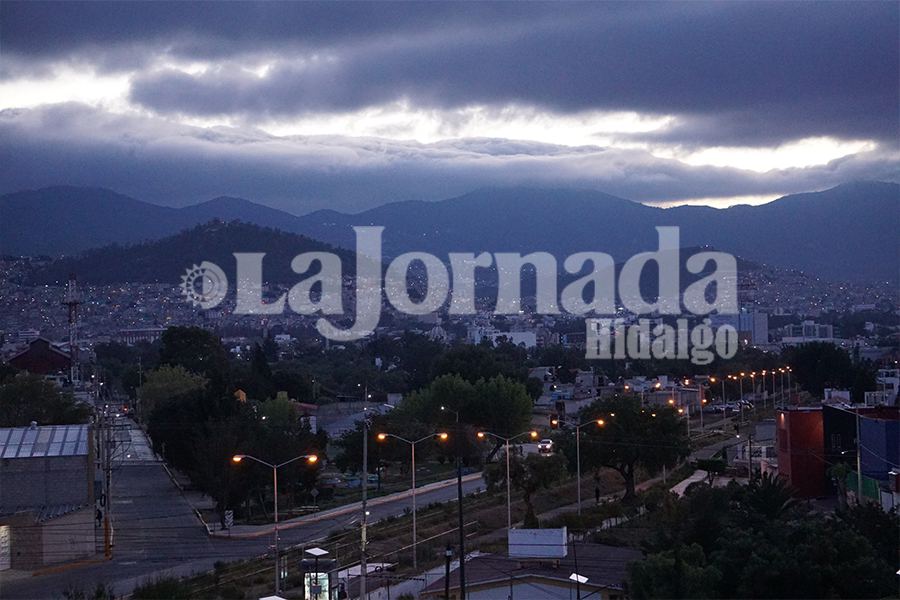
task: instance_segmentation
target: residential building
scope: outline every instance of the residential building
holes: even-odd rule
[[[533,598],[565,600],[577,597],[604,600],[624,600],[628,565],[643,558],[642,552],[634,548],[583,542],[567,541],[567,529],[515,529],[508,531],[508,555],[485,554],[471,558],[466,562],[466,598],[473,600],[507,600],[511,598]],[[445,581],[443,577],[423,588],[418,597],[424,599],[444,599]],[[450,599],[460,598],[459,573],[457,568],[450,573]]]
[[[823,497],[826,491],[826,466],[822,411],[821,407],[791,407],[778,412],[776,419],[776,432],[779,475],[787,480],[798,496],[806,498]]]
[[[61,373],[68,374],[71,363],[71,358],[69,354],[63,351],[49,340],[41,337],[31,341],[26,349],[11,357],[8,362],[15,368],[37,374],[46,375]]]
[[[776,419],[779,474],[786,479],[801,497],[819,497],[834,494],[842,483],[834,481],[830,468],[841,463],[846,464],[852,472],[846,483],[847,490],[855,495],[861,491],[866,498],[888,509],[898,504],[897,494],[892,489],[892,472],[900,471],[900,409],[886,406],[872,407],[836,404],[817,407],[793,407],[780,411]]]

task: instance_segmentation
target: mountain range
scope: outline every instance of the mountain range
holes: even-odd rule
[[[352,275],[355,271],[355,253],[296,234],[236,221],[228,222],[212,221],[163,238],[127,246],[111,245],[89,250],[77,255],[61,257],[29,273],[28,283],[40,285],[59,285],[66,281],[70,273],[76,273],[80,282],[102,285],[124,283],[177,283],[188,267],[210,261],[221,267],[230,281],[236,281],[234,252],[265,252],[264,271],[267,281],[288,284],[296,282],[301,277],[291,269],[291,261],[297,254],[305,252],[327,252],[336,254],[341,261],[343,274]],[[319,266],[314,266],[312,272],[318,272]]]
[[[132,244],[160,238],[211,220],[237,220],[301,235],[340,247],[354,248],[353,225],[384,225],[384,255],[392,256],[409,251],[425,251],[444,257],[450,252],[548,251],[560,258],[581,251],[603,251],[619,262],[640,251],[655,249],[658,240],[654,226],[679,225],[682,247],[712,246],[750,260],[797,269],[828,279],[897,280],[900,270],[897,233],[900,228],[900,184],[881,182],[853,182],[823,191],[789,195],[760,206],[735,206],[725,209],[689,206],[661,209],[595,191],[560,189],[510,188],[477,190],[463,196],[435,202],[397,202],[353,215],[327,210],[296,216],[239,198],[222,197],[184,208],[160,207],[100,188],[52,187],[0,196],[0,253],[16,255],[71,254],[110,244]]]

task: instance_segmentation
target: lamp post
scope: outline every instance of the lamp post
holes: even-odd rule
[[[687,429],[687,434],[690,438],[690,420],[689,405],[685,405],[687,406],[677,408],[678,415],[682,415],[685,417]]]
[[[507,529],[511,530],[511,488],[510,465],[510,442],[515,439],[528,435],[533,439],[537,439],[538,435],[538,431],[528,431],[509,437],[504,437],[490,432],[480,431],[476,434],[479,439],[485,439],[485,437],[490,436],[505,443],[506,465],[507,509]]]
[[[361,489],[362,487],[361,508],[362,512],[361,517],[360,562],[360,597],[365,598],[367,594],[367,559],[366,555],[367,537],[367,519],[368,515],[367,506],[368,474],[368,435],[369,437],[368,419],[365,413],[367,408],[366,404],[371,397],[368,391],[368,387],[358,383],[357,386],[363,388],[363,429],[362,470]]]
[[[250,455],[242,454],[237,454],[232,457],[233,463],[239,463],[246,459],[254,461],[264,465],[272,469],[273,476],[274,504],[274,545],[275,567],[274,585],[276,595],[279,591],[280,573],[278,542],[278,483],[277,472],[278,468],[285,466],[298,460],[305,459],[308,464],[315,464],[318,460],[318,456],[314,454],[301,455],[284,462],[277,464],[273,464]]]
[[[764,410],[767,409],[767,401],[768,393],[766,387],[766,380],[765,378],[767,371],[762,369],[761,374],[761,382],[762,386],[763,402]]]
[[[784,368],[779,368],[780,378],[781,394],[783,408],[787,406],[784,394],[784,375],[785,371]]]
[[[773,403],[773,407],[777,407],[777,404],[775,403],[776,391],[776,373],[775,369],[771,369],[772,383],[772,391]],[[782,401],[782,408],[784,406]]]
[[[788,381],[788,392],[790,395],[792,387],[791,382],[791,368],[788,366],[786,366],[785,369],[787,373]]]
[[[441,405],[441,411],[450,412],[455,415],[456,429],[456,457],[457,477],[458,511],[459,559],[460,591],[460,600],[465,600],[465,540],[463,512],[462,471],[461,451],[460,450],[461,431],[459,423],[459,412],[448,408]]]
[[[561,420],[560,423],[567,423],[575,427],[576,435],[576,450],[577,506],[577,514],[581,514],[582,497],[581,488],[581,470],[580,447],[580,432],[583,427],[591,424],[595,424],[599,427],[605,426],[605,419],[599,418],[578,424],[570,420]]]
[[[442,432],[422,437],[417,440],[410,440],[394,434],[388,433],[380,433],[375,437],[379,441],[385,441],[390,437],[409,444],[411,450],[412,494],[412,539],[413,567],[417,570],[417,522],[416,481],[415,448],[418,443],[431,439],[435,437],[441,441],[445,441],[449,438],[447,433]]]
[[[755,382],[756,372],[751,372],[749,375],[751,379],[751,394],[754,400],[753,405],[753,409],[752,411],[755,417],[756,411],[756,391]]]

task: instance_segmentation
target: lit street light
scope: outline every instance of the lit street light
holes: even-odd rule
[[[480,431],[476,434],[479,439],[485,439],[486,436],[490,436],[505,443],[506,463],[507,504],[507,529],[511,530],[511,488],[510,465],[510,442],[515,439],[528,435],[533,439],[537,439],[538,435],[538,431],[528,431],[509,437],[504,437],[490,432]]]
[[[460,445],[461,435],[459,412],[448,408],[442,405],[440,409],[445,412],[450,412],[454,414],[456,422],[456,440],[455,438],[456,452],[457,482],[458,504],[458,526],[459,544],[460,548],[459,553],[459,570],[460,592],[460,600],[464,600],[466,593],[465,564],[465,539],[463,513],[462,468]]]
[[[390,437],[394,438],[410,445],[411,453],[412,491],[412,541],[413,563],[414,570],[417,569],[417,518],[416,489],[416,469],[415,448],[416,444],[434,438],[445,442],[449,437],[447,433],[442,432],[435,434],[425,436],[417,440],[410,440],[394,434],[388,433],[379,433],[376,437],[378,441],[384,442]]]
[[[246,459],[257,462],[271,468],[273,473],[274,507],[274,545],[275,567],[275,593],[279,593],[280,573],[278,542],[278,483],[277,472],[278,468],[285,466],[298,460],[305,459],[310,466],[318,462],[318,456],[314,454],[301,455],[284,462],[277,464],[272,464],[250,455],[242,454],[237,454],[232,457],[233,463],[237,464]]]
[[[581,428],[591,424],[595,424],[599,427],[604,427],[606,423],[605,419],[599,418],[577,424],[573,421],[561,420],[560,423],[566,422],[570,425],[574,426],[576,433],[576,449],[577,493],[577,514],[581,515],[581,501],[582,497],[581,488],[581,470],[580,447]],[[610,417],[614,417],[615,413],[610,413]]]

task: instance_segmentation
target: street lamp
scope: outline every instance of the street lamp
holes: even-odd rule
[[[791,390],[791,368],[788,366],[786,366],[785,369],[787,373],[788,381],[788,392],[790,396]]]
[[[689,405],[687,405],[687,411],[685,407],[678,407],[677,411],[679,415],[685,416],[688,437],[690,437],[690,420]]]
[[[533,439],[537,439],[538,435],[538,431],[528,431],[509,437],[504,437],[491,432],[479,431],[476,436],[482,440],[490,436],[505,443],[506,463],[507,505],[507,529],[511,530],[511,488],[510,465],[510,442],[515,439],[528,435]]]
[[[460,447],[461,434],[459,412],[448,408],[444,405],[440,406],[441,411],[454,413],[456,422],[456,456],[457,478],[458,506],[458,530],[460,551],[459,554],[460,600],[464,600],[466,592],[465,587],[465,539],[463,513],[462,469],[462,465]]]
[[[311,465],[318,463],[318,456],[314,454],[301,455],[284,462],[277,464],[273,464],[250,455],[242,454],[237,454],[232,457],[233,463],[237,464],[246,459],[254,461],[264,465],[272,469],[273,477],[274,501],[274,546],[275,568],[275,593],[279,593],[280,571],[278,545],[278,483],[277,472],[278,468],[285,466],[298,460],[304,459]]]
[[[782,406],[785,407],[787,406],[784,395],[784,378],[785,368],[779,368],[780,378],[781,390]]]
[[[445,442],[449,436],[444,432],[439,433],[429,435],[416,440],[410,440],[394,434],[388,433],[379,433],[376,437],[378,441],[383,442],[389,438],[394,438],[410,445],[411,453],[412,491],[412,537],[413,567],[417,570],[417,554],[416,550],[417,542],[417,524],[416,483],[415,448],[416,444],[434,438]]]
[[[581,470],[580,445],[581,429],[587,425],[594,424],[598,427],[604,427],[606,422],[603,418],[599,418],[577,424],[573,421],[565,421],[570,425],[574,426],[576,433],[576,460],[577,482],[577,514],[581,515],[581,501],[582,497],[581,488]],[[616,413],[610,413],[610,417],[614,417]]]
[[[751,387],[752,391],[751,394],[754,399],[753,410],[754,416],[756,413],[756,391],[755,382],[756,372],[751,372],[749,376],[750,376],[751,380]]]
[[[776,369],[771,369],[770,373],[772,377],[772,388],[773,408],[777,408],[777,404],[775,400],[776,396]]]

